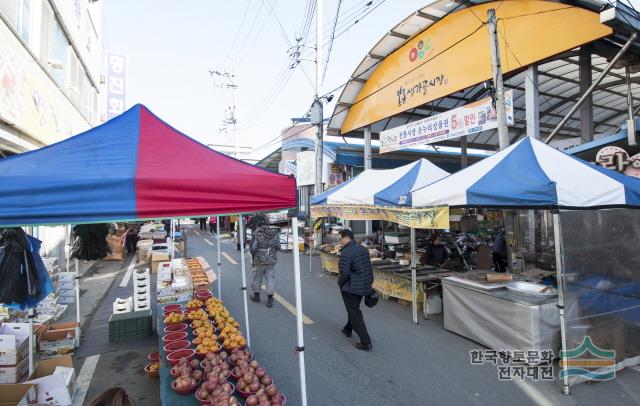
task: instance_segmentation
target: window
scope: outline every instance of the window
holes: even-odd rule
[[[8,20],[10,24],[18,33],[23,40],[28,44],[30,40],[30,31],[31,23],[30,25],[31,13],[31,0],[0,0],[0,13]]]
[[[42,22],[40,58],[46,69],[61,89],[66,89],[68,81],[67,76],[69,69],[69,64],[68,57],[70,45],[60,24],[54,15],[52,8],[47,1],[43,1],[42,14]]]

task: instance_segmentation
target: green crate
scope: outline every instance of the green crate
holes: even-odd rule
[[[153,332],[152,327],[152,314],[151,310],[146,310],[127,313],[111,315],[109,319],[109,338],[110,342],[134,338],[142,338],[152,336]]]

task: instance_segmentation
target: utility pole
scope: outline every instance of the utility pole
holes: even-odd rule
[[[495,92],[495,96],[494,100],[497,117],[499,148],[501,151],[509,146],[509,142],[508,129],[506,119],[506,112],[504,96],[504,89],[497,32],[497,22],[495,9],[490,9],[487,11],[489,35],[492,62],[493,84]]]
[[[316,54],[315,52],[316,76],[314,106],[313,110],[315,114],[312,114],[312,124],[317,124],[317,136],[315,142],[316,165],[315,178],[315,195],[322,193],[323,140],[323,108],[321,96],[322,96],[322,62],[323,58],[322,51],[323,35],[322,37],[323,5],[323,0],[317,0],[316,11]]]
[[[235,146],[235,158],[239,160],[240,150],[240,135],[237,126],[237,112],[236,114],[237,97],[236,92],[238,88],[236,81],[236,77],[233,71],[230,72],[226,71],[209,70],[211,78],[215,75],[223,79],[223,83],[220,84],[220,87],[225,87],[231,91],[232,95],[232,104],[228,109],[228,114],[225,118],[224,123],[226,125],[231,125]]]

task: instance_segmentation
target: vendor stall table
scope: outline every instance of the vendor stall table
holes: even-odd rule
[[[515,293],[504,288],[488,290],[470,283],[462,277],[451,277],[442,279],[443,293],[444,327],[448,330],[470,339],[489,348],[499,351],[506,350],[552,350],[557,357],[559,353],[560,343],[560,323],[556,296],[538,297]]]
[[[182,406],[192,406],[199,405],[199,403],[196,399],[194,394],[184,395],[177,394],[171,387],[171,383],[173,379],[170,374],[171,367],[166,360],[166,353],[163,348],[164,344],[162,340],[163,333],[165,326],[163,316],[163,307],[168,304],[158,304],[156,313],[158,319],[157,320],[157,328],[159,339],[160,368],[159,372],[160,386],[160,395],[161,405]],[[189,342],[195,338],[191,332],[191,329],[187,329],[189,336],[188,335]],[[188,302],[178,302],[170,304],[179,304],[184,305]]]

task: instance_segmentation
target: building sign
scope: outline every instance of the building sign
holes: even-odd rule
[[[380,132],[380,153],[388,152],[442,141],[463,136],[497,128],[497,120],[496,111],[492,104],[492,98],[486,98],[476,102],[439,114],[388,130]],[[505,103],[507,119],[507,124],[513,125],[514,121],[513,108],[513,92],[508,90],[505,94]]]
[[[107,75],[106,79],[107,93],[107,101],[106,105],[107,113],[107,120],[108,120],[123,113],[126,108],[126,56],[112,53],[107,53]]]
[[[328,177],[328,187],[330,188],[338,185],[344,182],[344,174],[342,166],[337,164],[331,163],[329,164]]]
[[[596,156],[596,164],[605,168],[615,170],[629,176],[640,178],[640,153],[630,157],[628,153],[623,148],[615,146],[608,146],[599,150]]]
[[[368,59],[357,71],[366,73],[367,79],[349,109],[340,132],[344,134],[476,85],[492,78],[491,57],[486,19],[488,8],[495,8],[500,26],[498,37],[503,73],[511,73],[537,62],[613,34],[612,29],[600,23],[598,13],[585,9],[551,1],[520,0],[500,2],[500,8],[493,1],[454,11],[435,22],[409,40],[381,61]],[[337,111],[344,110],[339,105]]]
[[[349,205],[319,205],[317,206],[311,206],[311,215],[313,218],[326,217],[335,217],[348,220],[382,220],[391,222],[414,228],[429,229],[449,229],[449,206],[426,208],[398,208],[369,206]]]

